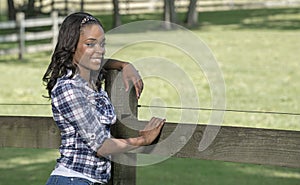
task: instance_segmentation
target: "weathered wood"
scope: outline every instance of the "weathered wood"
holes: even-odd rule
[[[279,130],[265,129],[222,126],[217,136],[211,145],[205,151],[199,151],[198,148],[205,129],[208,125],[198,125],[186,124],[166,123],[163,129],[157,146],[149,150],[139,150],[135,152],[138,152],[165,156],[172,150],[172,146],[186,142],[186,144],[177,152],[172,155],[175,157],[194,158],[198,159],[226,161],[281,166],[300,168],[300,131]],[[13,116],[0,116],[0,147],[7,147],[40,148],[58,148],[60,141],[59,131],[51,117],[35,117]],[[132,136],[137,133],[136,129],[132,130],[123,124],[117,123],[119,131],[118,132],[119,136],[126,138]],[[179,137],[171,138],[172,142],[163,148],[159,148],[162,142],[168,138],[173,133],[176,128],[180,131],[184,131]],[[146,121],[139,121],[130,119],[125,122],[130,122],[138,128],[142,128]],[[194,129],[192,136],[184,134],[193,129]]]
[[[136,137],[129,132],[126,126],[124,127],[124,123],[125,124],[130,127],[131,125],[124,121],[124,119],[136,119],[137,115],[137,101],[133,87],[126,93],[121,74],[123,72],[113,71],[109,71],[105,82],[106,82],[105,86],[109,96],[114,106],[117,116],[117,123],[114,124],[111,129],[112,136],[116,138],[123,138]],[[112,167],[112,173],[111,184],[116,185],[136,185],[136,154],[132,153],[127,153],[123,155],[115,155],[111,157],[113,162]],[[130,161],[130,165],[126,165],[127,161]],[[126,128],[122,130],[121,128]]]
[[[0,116],[0,147],[10,147],[33,148],[58,148],[60,141],[60,133],[52,118],[48,117],[44,117],[16,116]]]
[[[146,153],[158,155],[168,155],[174,146],[181,145],[183,141],[187,143],[176,153],[174,153],[174,157],[195,158],[200,159],[225,161],[257,164],[293,167],[300,168],[300,131],[275,130],[269,129],[250,128],[238,127],[231,127],[227,126],[221,127],[214,141],[203,151],[199,151],[199,145],[206,127],[218,127],[210,125],[197,125],[197,127],[191,124],[181,124],[169,123],[164,126],[158,143],[162,143],[165,139],[169,138],[172,143],[157,144],[157,146]],[[184,130],[174,135],[178,137],[171,136],[175,129]],[[188,135],[193,128],[194,131],[192,135]],[[142,124],[140,120],[138,124]]]
[[[14,42],[18,41],[18,34],[14,33],[13,34],[9,34],[4,36],[0,36],[0,43],[3,42]]]
[[[6,22],[1,22],[0,25],[0,29],[13,29],[17,27],[16,21],[8,21]]]
[[[63,22],[63,18],[58,16],[57,12],[52,12],[51,17],[49,18],[24,19],[24,13],[17,13],[17,21],[10,21],[6,23],[0,23],[0,29],[12,29],[17,28],[17,33],[13,33],[7,34],[0,36],[0,43],[7,42],[17,42],[18,48],[0,49],[0,55],[11,54],[19,54],[19,59],[23,58],[24,53],[29,53],[41,51],[49,51],[53,49],[56,43],[59,30],[59,24]],[[39,27],[42,26],[52,26],[52,30],[35,32],[34,33],[26,32],[25,33],[25,29],[31,27]],[[25,46],[25,41],[41,40],[46,39],[52,39],[52,43],[46,44],[33,45]]]

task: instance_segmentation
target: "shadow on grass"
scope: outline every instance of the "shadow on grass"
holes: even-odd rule
[[[262,9],[240,10],[223,11],[211,12],[207,12],[199,13],[199,20],[200,26],[211,25],[224,25],[222,26],[231,25],[236,25],[240,29],[266,29],[289,30],[295,30],[300,29],[300,8],[283,8],[279,9]]]
[[[57,157],[55,150],[43,149],[33,149],[11,148],[0,148],[0,184],[11,185],[19,184],[34,185],[38,185],[45,184],[49,176],[55,165],[55,161]]]
[[[4,55],[0,56],[0,63],[7,64],[22,65],[31,66],[37,68],[41,68],[42,70],[46,70],[44,65],[50,63],[51,59],[52,51],[45,51],[43,52],[31,53],[27,53],[23,55],[23,59],[19,59],[18,56],[18,54]]]
[[[26,185],[41,185],[46,184],[47,179],[48,179],[50,174],[55,164],[56,163],[50,162],[46,163],[39,163],[23,165],[19,165],[13,168],[8,168],[6,169],[0,168],[0,180],[2,184],[9,185],[23,184]]]
[[[300,180],[300,169],[286,168],[280,167],[233,163],[216,161],[209,161],[185,158],[171,158],[158,164],[137,168],[137,185],[153,185],[153,182],[163,182],[164,185],[197,185],[201,184],[220,185],[231,185],[235,184],[244,185],[255,185],[259,184],[270,185],[297,185]],[[0,184],[11,185],[19,184],[38,185],[45,184],[55,164],[55,160],[58,155],[57,151],[54,149],[31,149],[9,148],[0,148]]]
[[[199,12],[199,26],[191,28],[189,29],[196,30],[205,30],[206,28],[215,27],[221,26],[221,29],[232,30],[299,30],[300,28],[300,7],[296,7],[294,8],[259,9],[237,10],[222,11],[206,12]],[[122,15],[122,21],[123,25],[132,22],[136,21],[151,20],[157,20],[161,21],[163,16],[162,13],[154,13],[150,14],[138,14]],[[16,54],[12,58],[8,58],[5,56],[0,56],[0,63],[9,62],[18,63],[26,63],[30,61],[34,60],[39,57],[25,57],[21,62]],[[99,18],[103,24],[106,32],[111,30],[113,21],[112,15],[97,15],[95,14],[97,18]],[[183,22],[185,17],[185,13],[178,13],[178,24],[185,26]],[[132,29],[135,33],[144,32],[145,28],[137,28]],[[10,48],[14,46],[8,44],[0,47],[3,48]],[[51,52],[47,52],[47,56],[49,56],[47,60],[50,61]],[[163,27],[161,26],[154,29],[160,30]],[[45,59],[45,52],[40,52],[43,56]],[[149,25],[149,29],[153,29],[153,27],[152,25]],[[30,44],[35,44],[38,42],[34,41],[33,43],[27,43]]]
[[[225,26],[234,25],[241,29],[267,29],[290,30],[295,30],[300,29],[300,7],[296,7],[294,8],[254,9],[248,9],[221,11],[203,12],[199,12],[199,27],[193,28],[194,29],[204,28],[206,26]],[[151,20],[162,20],[162,13],[155,13],[151,14],[140,14],[122,15],[122,23],[124,24],[129,23],[134,21]],[[100,15],[96,16],[102,21],[106,31],[112,29],[112,15]],[[185,13],[178,13],[178,24],[185,26],[183,22],[185,17]]]

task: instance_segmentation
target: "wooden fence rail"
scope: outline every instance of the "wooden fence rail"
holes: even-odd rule
[[[283,7],[300,6],[300,0],[267,0],[269,1],[261,0],[202,0],[197,2],[197,9],[200,11],[213,11],[220,10],[243,9],[257,8],[274,7]],[[36,1],[36,6],[41,12],[48,13],[53,11],[57,11],[64,15],[69,13],[71,11],[92,11],[111,14],[113,12],[113,8],[112,0],[92,0],[68,1],[56,0],[51,2],[47,1]],[[119,9],[121,14],[153,13],[154,12],[163,11],[164,7],[164,3],[163,0],[119,0]],[[175,2],[176,10],[180,12],[181,11],[187,11],[190,0],[176,0]]]
[[[281,166],[300,168],[300,131],[277,130],[252,128],[221,126],[223,127],[208,125],[200,125],[180,123],[166,123],[163,129],[157,144],[147,149],[144,147],[124,155],[123,158],[126,157],[131,160],[136,160],[136,153],[153,154],[164,157],[170,154],[174,157],[194,158],[198,159],[213,160]],[[60,133],[51,117],[12,116],[0,116],[0,147],[42,148],[58,148],[60,144]],[[106,81],[106,88],[117,111],[118,120],[112,129],[112,136],[121,138],[134,137],[137,135],[137,130],[131,128],[141,128],[147,123],[137,119],[137,102],[133,90],[129,93],[124,91],[122,79],[117,71],[110,71]],[[113,167],[111,184],[135,184],[135,167],[114,163]],[[203,150],[199,150],[199,144],[202,139],[206,128],[219,129],[216,137],[210,145]],[[171,143],[162,149],[157,150],[164,141],[171,137],[175,130],[182,131],[175,137],[171,138]],[[173,152],[173,146],[183,145],[178,151]],[[193,130],[191,135],[189,130]]]
[[[300,131],[277,130],[237,127],[222,126],[217,136],[211,145],[205,151],[199,151],[198,148],[205,129],[208,125],[197,125],[195,131],[184,147],[178,153],[174,153],[174,157],[184,157],[201,159],[226,161],[259,164],[293,167],[300,168]],[[59,131],[51,117],[12,116],[0,116],[0,147],[7,147],[34,148],[58,148],[60,143],[60,136]],[[160,138],[158,142],[160,142],[167,138],[174,130],[177,127],[183,130],[188,130],[196,126],[195,125],[174,123],[167,123],[164,127]],[[164,155],[167,151],[151,152],[143,151],[139,153],[144,153],[160,155]],[[133,136],[134,131],[128,131],[122,133],[120,137],[124,137]],[[117,127],[120,131],[125,131],[128,129],[123,124],[119,123]],[[145,125],[145,121],[131,120],[134,124]],[[187,137],[183,135],[173,142],[182,142],[182,138]]]
[[[17,21],[0,22],[0,29],[4,31],[4,30],[8,30],[11,32],[8,34],[0,35],[0,44],[8,44],[8,48],[0,47],[0,55],[13,54],[18,54],[18,58],[22,60],[24,53],[30,53],[42,51],[51,51],[54,47],[56,43],[59,30],[59,24],[62,24],[63,18],[58,16],[58,12],[52,12],[51,17],[47,18],[24,19],[26,18],[23,12],[17,14]],[[53,40],[43,44],[27,45],[26,47],[26,41],[33,41],[44,40],[46,39]],[[47,27],[47,26],[51,28],[47,30],[31,32],[27,31],[28,28],[34,28]],[[10,46],[15,43],[15,48]]]
[[[0,28],[2,33],[5,30],[9,30],[9,34],[0,35],[0,55],[13,54],[18,54],[19,59],[23,58],[24,53],[30,53],[42,51],[51,51],[55,46],[59,28],[59,24],[63,21],[63,17],[58,17],[58,13],[65,15],[73,11],[91,11],[103,14],[107,12],[112,14],[113,10],[113,6],[111,0],[99,1],[95,0],[83,1],[63,1],[59,0],[55,1],[36,1],[36,7],[42,12],[47,13],[51,13],[51,18],[25,19],[24,13],[21,12],[17,14],[17,21],[0,22]],[[271,0],[266,2],[261,0],[249,1],[251,0],[230,0],[226,1],[220,0],[215,1],[207,0],[198,1],[197,8],[198,11],[224,10],[239,9],[261,8],[268,7],[291,7],[300,5],[300,0],[295,0],[291,1],[285,0]],[[131,1],[124,0],[120,1],[120,5],[119,9],[121,14],[144,13],[151,13],[164,10],[164,5],[163,0],[129,0]],[[189,0],[178,0],[180,1],[175,1],[176,11],[187,11]],[[29,32],[25,30],[29,28],[40,27],[45,26],[51,27],[50,30],[34,32]],[[42,41],[46,39],[52,40],[42,44],[40,43],[36,44],[26,45],[26,41]],[[14,46],[12,48],[12,42]]]

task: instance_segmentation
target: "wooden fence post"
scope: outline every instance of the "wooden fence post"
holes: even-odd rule
[[[23,55],[25,51],[25,19],[24,21],[25,17],[25,16],[23,12],[19,12],[18,14],[17,12],[17,27],[19,30],[18,41],[19,39],[19,53],[18,57],[20,61],[21,60],[23,59]]]
[[[52,40],[53,48],[54,50],[57,42],[57,39],[59,31],[58,15],[58,13],[59,12],[55,11],[51,13],[52,23],[53,24],[52,29],[53,36]]]
[[[135,119],[136,121],[137,115],[137,100],[135,94],[134,87],[128,92],[126,92],[124,86],[121,75],[121,72],[114,70],[113,71],[109,71],[106,79],[106,83],[105,87],[115,108],[117,116],[117,123],[112,126],[111,132],[113,137],[117,138],[121,138],[136,137],[136,132],[134,132],[126,126],[124,124],[123,119]],[[111,185],[136,185],[136,154],[132,153],[127,153],[117,156],[113,156],[112,160],[113,162],[112,168],[112,172]],[[121,163],[115,161],[125,161],[130,163],[130,165],[125,165]]]

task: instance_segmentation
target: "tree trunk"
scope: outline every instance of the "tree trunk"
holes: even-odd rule
[[[69,4],[68,0],[64,0],[65,7],[64,8],[64,15],[67,15],[69,10],[68,2]]]
[[[176,23],[177,20],[175,8],[175,1],[173,0],[164,0],[164,15],[165,27],[170,29],[171,28],[171,24],[169,23]]]
[[[83,12],[84,12],[84,0],[81,0],[80,5],[80,11]]]
[[[190,0],[190,5],[189,3],[188,11],[186,15],[185,23],[189,26],[194,26],[198,25],[198,19],[197,4],[197,0]]]
[[[8,19],[11,20],[16,20],[16,12],[14,4],[14,0],[7,0],[8,9],[7,13],[8,11]]]
[[[34,6],[35,0],[28,0],[28,6],[26,14],[28,17],[31,17],[35,15],[35,7]]]
[[[113,27],[117,27],[121,25],[121,19],[119,11],[119,1],[117,0],[113,0],[114,13],[113,18]]]
[[[175,1],[173,0],[164,0],[164,21],[173,22],[173,23],[176,22],[176,18],[175,5]]]

